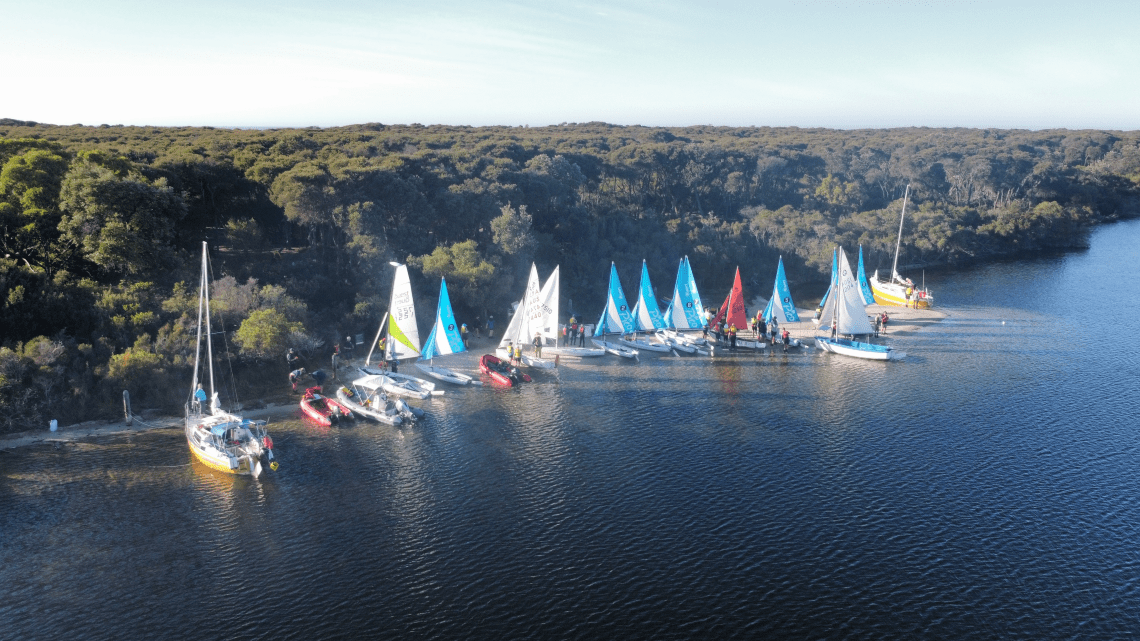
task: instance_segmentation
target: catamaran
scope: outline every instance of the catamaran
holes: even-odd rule
[[[615,264],[611,261],[611,272],[607,295],[607,300],[595,329],[595,338],[591,339],[593,344],[609,353],[626,358],[638,358],[638,351],[618,343],[605,340],[605,334],[612,333],[622,335],[632,332],[634,328],[634,321],[618,277]]]
[[[443,394],[443,390],[437,390],[434,383],[412,376],[370,367],[371,358],[376,345],[386,326],[388,331],[384,346],[384,360],[395,363],[402,359],[413,358],[420,355],[419,336],[410,282],[406,265],[399,264],[395,273],[389,309],[382,320],[373,344],[365,360],[365,366],[358,368],[365,376],[383,376],[382,387],[386,393],[420,399]]]
[[[907,185],[900,219],[899,231],[891,278],[887,281],[879,281],[878,270],[870,277],[869,282],[875,301],[882,305],[909,307],[925,309],[933,306],[934,299],[930,291],[925,288],[916,288],[911,280],[903,278],[897,271],[898,259],[906,207],[909,194],[909,185]]]
[[[190,398],[185,407],[185,434],[191,453],[203,464],[220,472],[258,477],[262,471],[261,458],[266,458],[271,469],[276,470],[278,465],[274,458],[272,441],[265,431],[266,421],[251,421],[221,409],[213,372],[211,331],[210,327],[208,257],[207,244],[203,242],[198,321],[194,374]],[[203,319],[205,323],[206,367],[209,374],[210,395],[208,399],[199,381],[203,332]]]
[[[522,364],[543,369],[551,369],[557,366],[555,361],[526,353],[527,348],[533,345],[536,335],[541,343],[545,343],[547,332],[553,338],[556,324],[547,321],[554,311],[547,306],[542,298],[536,266],[532,263],[526,289],[521,303],[516,309],[496,351],[496,356],[501,359],[510,357],[508,347],[518,347],[523,349]]]
[[[637,350],[644,350],[656,352],[669,352],[673,347],[663,342],[652,342],[638,337],[636,332],[641,331],[654,333],[665,328],[665,323],[655,299],[645,260],[643,258],[643,263],[637,301],[632,312],[635,334],[631,336],[622,336],[617,340],[622,344]]]
[[[420,360],[416,364],[417,368],[436,379],[458,385],[466,385],[471,384],[482,385],[481,381],[475,380],[472,376],[454,371],[434,364],[434,357],[464,352],[466,348],[457,326],[447,288],[445,278],[441,278],[441,284],[436,317],[431,331],[423,347]]]
[[[838,254],[839,268],[836,281],[831,284],[831,293],[824,307],[820,324],[821,331],[831,329],[833,320],[836,328],[830,337],[816,337],[816,344],[825,351],[869,360],[899,360],[906,357],[904,352],[899,352],[888,346],[855,340],[855,336],[872,336],[874,331],[865,312],[865,304],[843,249],[839,247]],[[853,338],[841,338],[849,335]]]

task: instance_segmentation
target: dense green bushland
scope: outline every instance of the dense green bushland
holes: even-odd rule
[[[911,185],[903,262],[915,265],[953,264],[1038,249],[1080,247],[1090,225],[1140,213],[1140,132],[943,129],[837,130],[785,128],[647,128],[588,123],[537,128],[363,125],[330,129],[248,130],[106,126],[55,126],[0,119],[0,331],[0,430],[41,423],[49,416],[68,421],[115,413],[122,389],[130,389],[136,405],[176,409],[188,391],[196,313],[198,252],[203,239],[212,245],[215,306],[237,369],[283,378],[282,351],[296,345],[321,367],[338,336],[373,332],[385,308],[394,260],[410,264],[425,324],[434,307],[439,277],[445,275],[461,322],[504,317],[533,260],[544,274],[561,263],[564,295],[587,317],[600,311],[609,261],[614,260],[631,291],[643,257],[662,295],[668,296],[679,257],[689,254],[700,285],[710,298],[721,296],[738,264],[750,292],[767,293],[780,254],[794,283],[824,279],[833,245],[864,246],[870,269],[890,266],[904,188]]]

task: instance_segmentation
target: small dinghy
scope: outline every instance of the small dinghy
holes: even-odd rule
[[[425,343],[416,367],[426,374],[438,380],[457,385],[483,384],[472,377],[434,364],[434,358],[464,352],[466,349],[455,319],[446,284],[446,280],[441,278],[440,293],[437,305],[437,314],[431,331]]]
[[[355,390],[343,386],[337,390],[337,398],[340,403],[351,410],[356,415],[390,425],[399,425],[402,421],[401,413],[394,402],[388,400],[386,396],[376,391],[369,392],[361,387]]]
[[[505,387],[514,387],[523,382],[531,382],[531,377],[524,373],[519,372],[516,368],[494,355],[485,353],[480,359],[480,370],[485,374],[497,385]]]
[[[303,413],[319,425],[328,426],[338,423],[342,420],[349,420],[353,419],[353,413],[347,408],[335,400],[321,395],[321,387],[313,387],[306,390],[300,401],[300,406]]]
[[[828,352],[869,360],[900,360],[906,357],[905,352],[899,352],[888,346],[855,340],[855,336],[872,336],[874,331],[865,313],[865,303],[861,292],[852,275],[850,265],[841,246],[838,251],[839,271],[832,276],[838,280],[832,283],[831,290],[832,294],[827,301],[821,315],[820,328],[831,328],[834,321],[836,337],[816,337],[815,341],[819,348]],[[848,335],[852,338],[841,338]]]

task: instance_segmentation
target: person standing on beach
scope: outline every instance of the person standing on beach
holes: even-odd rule
[[[730,350],[734,351],[736,347],[737,328],[734,323],[729,326],[728,332],[728,337]]]
[[[305,368],[299,368],[289,373],[289,381],[292,387],[293,392],[297,391],[296,385],[299,379],[305,375]]]
[[[782,331],[783,349],[784,354],[788,351],[788,347],[790,342],[790,334],[786,328]]]
[[[466,324],[462,324],[460,328],[460,333],[462,342],[465,348],[468,348],[468,330]]]
[[[333,352],[331,358],[331,363],[334,379],[335,380],[339,380],[337,371],[338,363],[338,358],[340,354],[340,343],[334,344]]]
[[[542,346],[543,340],[540,333],[536,331],[533,341],[535,356],[537,358],[541,358]]]
[[[489,315],[487,323],[487,335],[489,339],[494,337],[493,336],[494,322],[493,315]]]

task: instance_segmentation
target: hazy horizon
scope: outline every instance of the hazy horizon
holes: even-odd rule
[[[1134,81],[1140,50],[1131,26],[1140,23],[1140,4],[1104,1],[1075,7],[1059,2],[819,2],[737,3],[710,8],[679,2],[575,3],[553,7],[497,1],[478,3],[440,2],[411,6],[345,1],[317,6],[289,0],[266,9],[252,2],[207,0],[190,6],[158,6],[130,0],[93,4],[69,0],[8,7],[9,36],[0,44],[13,90],[0,104],[5,117],[64,125],[82,123],[239,128],[325,127],[367,123],[529,126],[592,122],[631,126],[756,126],[849,129],[924,127],[1133,130],[1140,128],[1140,86]]]

